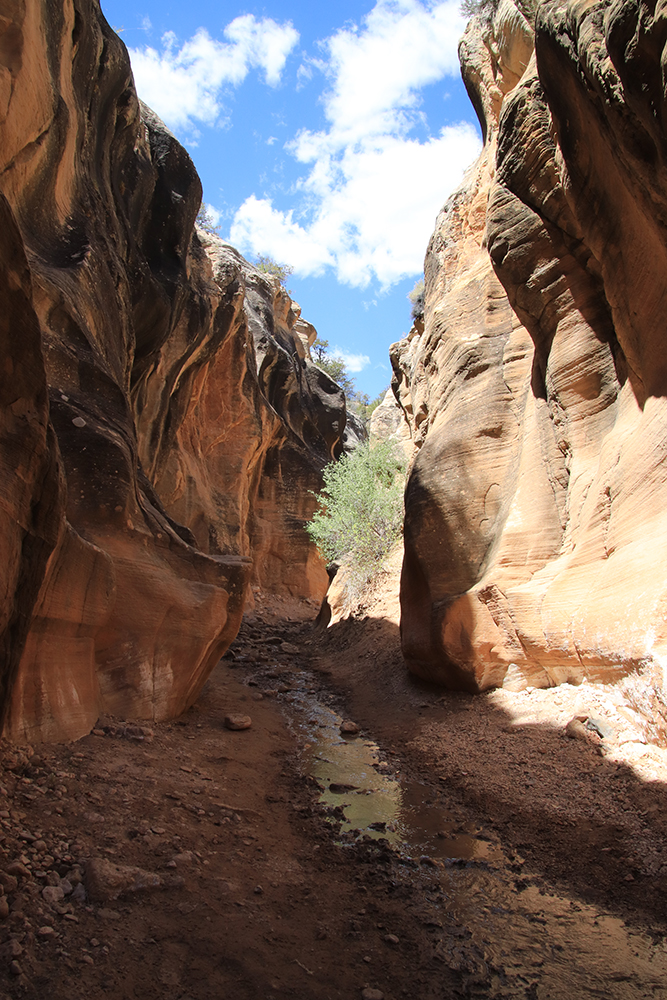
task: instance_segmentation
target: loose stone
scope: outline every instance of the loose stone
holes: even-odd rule
[[[224,719],[224,725],[228,730],[237,731],[245,730],[251,728],[252,724],[252,720],[250,716],[244,715],[227,715]]]

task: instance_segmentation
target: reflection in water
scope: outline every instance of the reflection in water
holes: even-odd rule
[[[311,696],[301,694],[293,701],[306,715],[297,725],[305,742],[302,769],[316,779],[323,788],[319,802],[333,808],[342,807],[344,814],[341,824],[341,834],[353,833],[387,841],[410,857],[426,856],[439,859],[492,860],[493,848],[450,820],[443,804],[435,801],[433,791],[421,783],[401,778],[374,742],[360,737],[341,736],[341,717]]]

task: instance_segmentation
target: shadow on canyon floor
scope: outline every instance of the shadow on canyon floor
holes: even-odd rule
[[[650,747],[641,774],[633,764],[612,759],[613,743],[567,738],[564,725],[544,720],[543,691],[534,696],[538,703],[531,711],[530,695],[521,697],[516,711],[499,705],[496,696],[451,693],[410,676],[401,657],[398,629],[390,619],[367,618],[342,621],[317,636],[318,662],[329,683],[337,685],[353,718],[383,746],[398,750],[412,773],[419,773],[427,785],[437,782],[439,797],[456,799],[473,811],[480,822],[493,824],[507,850],[519,852],[526,861],[517,868],[517,886],[525,888],[528,868],[533,880],[547,879],[572,896],[642,923],[664,922],[667,917],[667,774],[659,750],[652,761]],[[557,712],[569,722],[586,691],[567,685],[548,692],[552,718]]]

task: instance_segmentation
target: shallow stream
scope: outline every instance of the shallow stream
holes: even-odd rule
[[[486,838],[483,828],[454,820],[445,789],[422,783],[401,772],[398,755],[385,751],[366,734],[342,735],[342,718],[331,706],[335,697],[319,690],[312,676],[304,671],[285,670],[266,676],[290,681],[278,687],[291,727],[297,737],[300,771],[319,785],[321,802],[330,813],[340,845],[366,837],[386,840],[398,856],[413,866],[413,873],[405,872],[419,898],[414,917],[433,934],[434,957],[462,973],[471,997],[563,1000],[582,997],[629,1000],[667,995],[667,947],[661,935],[628,926],[621,917],[567,894],[563,895],[546,888],[525,869],[523,859]]]
[[[362,735],[345,735],[341,733],[342,717],[311,694],[300,692],[289,699],[297,714],[292,723],[298,730],[301,749],[301,765],[303,772],[313,777],[322,789],[319,800],[324,805],[343,812],[340,829],[341,835],[364,836],[386,840],[402,854],[411,858],[489,861],[499,858],[500,854],[488,841],[479,838],[469,826],[460,826],[449,816],[442,796],[425,785],[402,775],[394,762],[382,752],[376,743]]]

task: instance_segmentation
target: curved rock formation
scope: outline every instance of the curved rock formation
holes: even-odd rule
[[[126,48],[105,21],[95,0],[56,3],[5,4],[0,22],[0,294],[3,298],[0,382],[0,455],[3,574],[0,594],[1,706],[7,734],[20,738],[68,739],[88,731],[100,712],[147,718],[172,717],[193,702],[213,665],[237,632],[251,571],[260,584],[320,598],[327,576],[302,526],[323,463],[340,449],[346,414],[341,390],[308,361],[309,329],[277,282],[259,274],[232,250],[193,229],[202,189],[190,157],[156,117],[136,99]]]
[[[667,242],[665,213],[663,40],[660,15],[646,3],[554,2],[539,5],[535,27],[535,56],[528,58],[529,25],[510,0],[502,0],[491,25],[471,21],[461,49],[464,74],[484,121],[486,143],[479,162],[442,212],[426,258],[426,330],[416,343],[397,345],[394,356],[418,451],[406,495],[405,558],[402,581],[402,631],[405,656],[412,670],[450,686],[477,690],[509,683],[547,686],[566,680],[611,679],[645,663],[665,663],[667,580],[662,570],[667,547],[664,390],[663,329]]]

